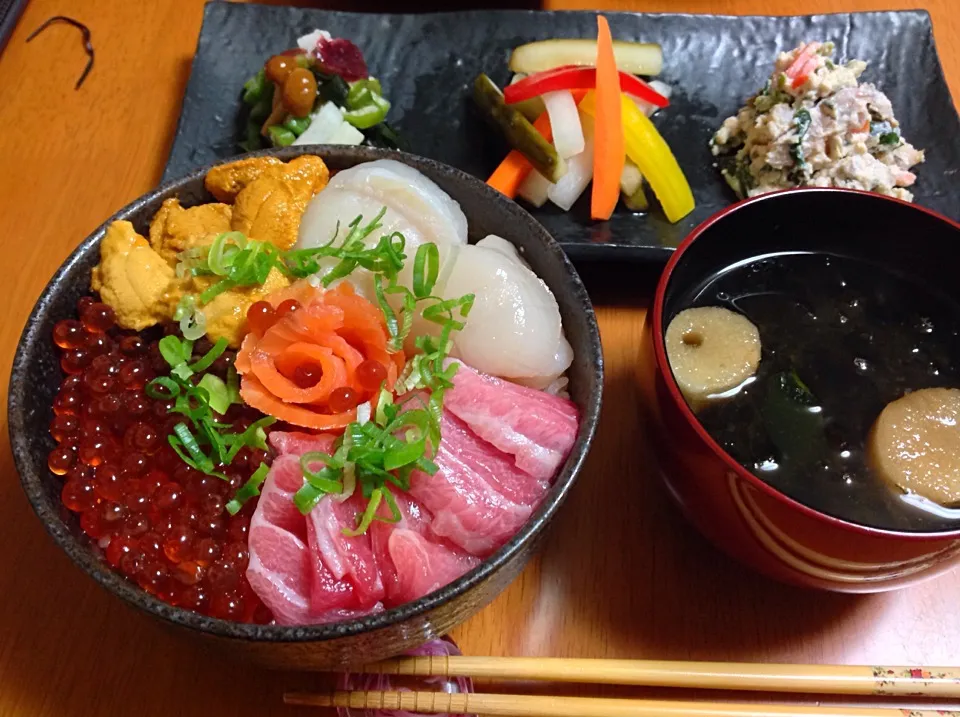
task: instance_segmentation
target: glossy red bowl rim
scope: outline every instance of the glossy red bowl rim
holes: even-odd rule
[[[687,423],[716,457],[739,478],[768,496],[808,517],[847,531],[864,535],[916,542],[925,542],[947,538],[960,538],[960,529],[936,532],[911,532],[882,529],[858,524],[820,512],[782,493],[755,475],[730,456],[713,438],[697,419],[684,398],[675,380],[667,358],[664,340],[663,313],[665,295],[673,272],[690,246],[702,235],[732,214],[752,205],[767,201],[775,201],[783,195],[825,193],[863,195],[876,200],[899,204],[943,222],[960,233],[960,224],[937,212],[900,199],[867,191],[841,188],[802,187],[775,191],[739,201],[712,215],[692,230],[673,253],[659,279],[652,308],[652,333],[656,370],[663,377],[673,402]]]

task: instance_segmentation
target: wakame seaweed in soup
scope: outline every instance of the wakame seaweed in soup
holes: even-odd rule
[[[960,528],[960,509],[951,510],[905,494],[869,469],[865,450],[872,425],[886,405],[911,391],[933,387],[960,387],[960,304],[918,282],[862,260],[824,254],[788,253],[757,257],[725,269],[696,290],[687,306],[720,306],[742,314],[758,327],[763,353],[756,376],[731,398],[707,403],[696,415],[715,440],[735,459],[768,484],[792,498],[828,515],[879,529],[933,532]]]

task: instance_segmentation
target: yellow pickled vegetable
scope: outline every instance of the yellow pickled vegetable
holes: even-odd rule
[[[675,223],[690,213],[695,207],[692,191],[670,148],[651,122],[627,95],[621,94],[621,106],[626,155],[636,165],[658,198],[669,221]],[[581,111],[594,117],[596,105],[594,93],[590,92],[580,105]]]

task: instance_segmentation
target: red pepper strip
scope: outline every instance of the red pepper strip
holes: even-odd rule
[[[573,66],[568,65],[534,74],[504,88],[504,101],[508,104],[518,103],[541,95],[547,92],[580,89],[585,90],[596,89],[596,68]],[[620,90],[637,98],[661,108],[667,107],[669,103],[668,99],[661,95],[640,79],[627,73],[619,71]]]

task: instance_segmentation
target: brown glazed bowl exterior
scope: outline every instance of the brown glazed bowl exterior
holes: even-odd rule
[[[685,403],[668,365],[663,336],[668,323],[682,307],[682,297],[720,270],[742,260],[767,253],[786,251],[824,251],[866,257],[885,266],[902,268],[957,295],[953,259],[960,244],[960,224],[914,205],[874,194],[838,189],[799,189],[764,195],[737,204],[705,221],[682,243],[663,272],[645,325],[639,371],[651,435],[662,481],[687,518],[708,538],[728,554],[772,578],[800,586],[843,592],[877,592],[900,588],[948,571],[960,561],[960,530],[943,533],[891,532],[855,525],[811,509],[775,490],[736,462],[708,434]]]
[[[142,233],[165,198],[178,196],[185,207],[213,200],[202,186],[207,167],[164,185],[127,206],[87,237],[51,279],[29,318],[18,347],[11,376],[8,412],[11,443],[24,491],[45,528],[73,561],[107,590],[156,619],[194,638],[217,644],[238,655],[270,667],[311,668],[347,666],[393,656],[443,634],[487,605],[518,575],[539,544],[544,531],[571,488],[583,464],[598,421],[603,381],[603,363],[598,329],[590,300],[572,264],[547,231],[519,206],[474,177],[438,162],[396,152],[360,147],[303,146],[263,152],[286,160],[301,154],[319,154],[334,171],[375,159],[394,158],[423,172],[460,203],[469,223],[471,241],[492,233],[512,241],[555,295],[575,358],[569,372],[571,396],[581,410],[581,425],[573,450],[542,503],[513,539],[469,574],[421,599],[369,617],[334,624],[297,627],[243,624],[214,619],[161,602],[111,570],[96,547],[81,533],[76,516],[63,509],[60,500],[61,481],[46,468],[47,455],[54,445],[48,431],[54,396],[63,377],[50,333],[55,323],[74,314],[77,300],[89,291],[90,270],[99,260],[98,246],[108,224],[115,220],[129,220]]]

